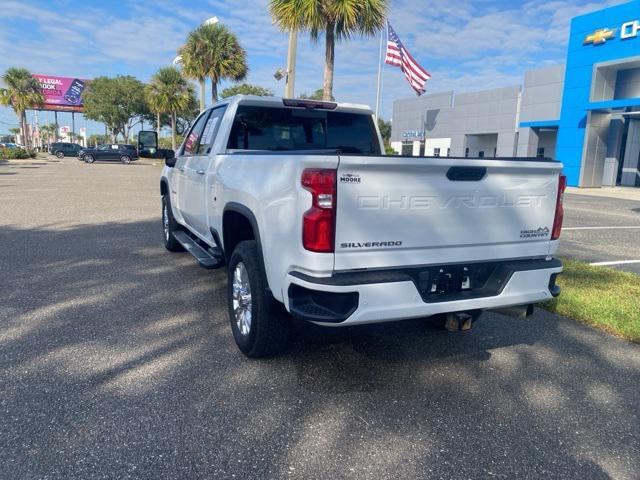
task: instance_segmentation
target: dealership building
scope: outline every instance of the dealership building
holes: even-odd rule
[[[466,93],[446,92],[394,101],[391,145],[399,154],[418,156],[495,157],[550,157],[562,161],[569,186],[594,187],[620,185],[640,187],[640,0],[577,16],[572,20],[566,63],[526,72],[523,85]]]

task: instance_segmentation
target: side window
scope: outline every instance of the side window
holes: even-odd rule
[[[226,106],[222,106],[212,110],[210,115],[205,125],[197,151],[197,154],[207,154],[209,153],[216,136],[223,116],[226,110]]]
[[[207,110],[196,120],[185,140],[183,148],[181,154],[188,156],[193,155],[197,155],[205,125],[208,117],[210,113],[210,110]]]

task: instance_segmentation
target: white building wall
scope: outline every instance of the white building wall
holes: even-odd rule
[[[451,138],[431,138],[425,140],[425,156],[434,156],[434,149],[439,148],[441,157],[447,156],[447,151],[451,146]]]
[[[392,132],[392,137],[396,150],[400,151],[399,142],[418,140],[417,134],[426,139],[426,155],[430,155],[429,141],[444,138],[450,139],[451,156],[464,156],[466,147],[470,149],[470,156],[476,156],[478,151],[484,149],[486,157],[493,156],[495,147],[497,157],[535,156],[538,145],[537,133],[526,127],[520,127],[520,122],[554,121],[559,118],[561,105],[565,66],[559,65],[526,72],[524,86],[514,86],[475,92],[456,94],[449,92],[394,101]],[[495,145],[483,145],[479,147],[476,142],[486,141],[474,137],[483,135],[494,135]]]
[[[565,71],[565,65],[558,65],[529,71],[525,73],[524,84],[522,94],[522,103],[520,111],[520,122],[525,122],[547,120],[558,120],[560,117]]]

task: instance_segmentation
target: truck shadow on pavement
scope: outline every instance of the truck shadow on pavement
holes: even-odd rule
[[[88,478],[100,476],[166,478],[230,477],[249,478],[517,478],[632,478],[640,469],[640,429],[639,422],[640,348],[540,310],[525,323],[490,313],[468,334],[450,335],[424,320],[339,329],[323,328],[295,321],[291,347],[277,358],[250,361],[236,350],[227,322],[225,272],[200,269],[188,254],[169,254],[162,246],[159,220],[140,222],[62,227],[54,224],[28,230],[1,225],[0,374],[3,444],[0,455],[0,478]]]

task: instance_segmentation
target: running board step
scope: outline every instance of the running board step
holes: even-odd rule
[[[173,233],[174,238],[182,245],[184,249],[194,257],[202,267],[209,269],[213,269],[221,267],[224,264],[222,255],[217,255],[219,249],[217,248],[206,250],[196,242],[193,238],[183,231],[177,231]]]

